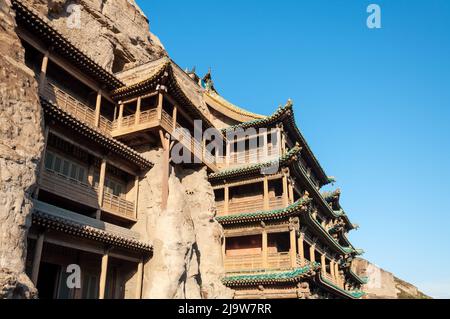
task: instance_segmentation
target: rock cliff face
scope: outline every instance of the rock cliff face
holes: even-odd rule
[[[154,167],[140,183],[140,191],[142,195],[140,199],[139,224],[135,226],[148,237],[154,245],[154,255],[146,265],[144,283],[144,298],[186,298],[190,299],[209,298],[229,298],[233,295],[231,291],[221,284],[220,278],[223,274],[221,248],[221,244],[223,233],[221,226],[213,219],[215,215],[215,208],[213,191],[207,180],[206,171],[191,171],[172,168],[169,180],[169,192],[168,207],[165,211],[161,209],[162,159],[162,150],[151,150],[145,155],[155,163]]]
[[[21,43],[14,30],[15,22],[9,0],[0,0],[0,137],[0,284],[0,298],[31,298],[36,296],[36,291],[33,285],[25,273],[25,266],[27,231],[32,205],[30,199],[35,186],[37,166],[39,162],[43,148],[43,129],[41,109],[37,93],[37,84],[34,78],[34,74],[24,65],[24,52]]]
[[[367,299],[426,299],[430,298],[418,290],[418,288],[396,277],[391,273],[384,270],[366,260],[358,258],[354,262],[353,266],[356,273],[361,276],[365,276],[369,278],[368,283],[363,288],[367,295],[366,296]]]
[[[51,25],[74,44],[107,70],[114,72],[118,72],[166,55],[164,48],[156,36],[149,32],[149,23],[145,15],[136,4],[134,0],[24,0],[23,2],[49,20]]]

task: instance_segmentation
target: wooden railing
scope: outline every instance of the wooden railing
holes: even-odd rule
[[[216,202],[216,206],[219,216],[228,215],[238,214],[243,213],[249,213],[261,211],[264,211],[264,202],[262,198],[260,199],[244,200],[237,202],[230,201],[229,206],[228,212],[225,214],[224,207],[224,201]],[[284,208],[283,200],[282,196],[278,196],[273,198],[269,199],[269,210],[272,210]]]
[[[267,270],[279,270],[288,269],[292,268],[289,251],[285,253],[274,253],[268,254],[267,259],[267,265],[268,266],[264,267],[263,262],[263,258],[261,254],[250,255],[232,256],[225,256],[224,265],[226,272],[240,272],[244,271]]]
[[[102,209],[125,218],[130,219],[135,219],[135,204],[120,197],[105,191],[103,199]]]
[[[70,94],[57,87],[54,83],[47,81],[47,83],[41,92],[42,96],[46,99],[55,104],[60,108],[73,116],[79,120],[87,124],[92,127],[96,127],[95,118],[95,110],[90,107],[77,99]],[[112,122],[102,116],[100,116],[99,126],[97,128],[104,134],[110,136],[112,128]]]
[[[227,160],[227,156],[217,156],[217,164],[219,168],[239,166],[258,163],[265,162],[278,159],[280,155],[277,148],[273,147],[268,147],[267,154],[264,147],[262,147],[255,149],[237,153],[237,152],[231,154]]]
[[[65,198],[78,202],[82,203],[85,205],[96,208],[98,207],[98,194],[95,188],[87,184],[79,182],[79,181],[58,173],[51,170],[46,169],[41,173],[40,180],[40,185],[39,185],[42,189],[59,196]]]

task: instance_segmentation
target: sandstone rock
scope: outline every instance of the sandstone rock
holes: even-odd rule
[[[73,43],[76,47],[80,48],[89,56],[106,69],[113,72],[118,72],[167,55],[164,48],[158,38],[149,32],[149,23],[147,18],[133,0],[24,0],[27,4],[49,20],[50,24]]]
[[[392,273],[388,272],[364,259],[358,258],[353,261],[354,271],[359,275],[368,277],[368,283],[362,287],[366,294],[366,299],[426,299],[430,298],[418,290],[418,288],[394,276]]]
[[[34,78],[34,74],[24,64],[24,52],[21,43],[14,30],[15,22],[10,1],[0,0],[0,137],[0,282],[0,298],[31,298],[36,296],[36,290],[25,274],[25,260],[26,254],[27,232],[32,204],[30,198],[35,186],[37,169],[43,149],[43,127],[41,109],[37,93],[37,84]]]
[[[190,299],[209,298],[228,298],[233,295],[231,291],[222,285],[221,281],[224,271],[222,266],[221,245],[223,231],[220,225],[213,219],[215,212],[214,196],[211,185],[207,181],[206,171],[202,170],[198,172],[172,168],[169,180],[169,190],[168,207],[165,211],[161,210],[162,159],[162,150],[151,150],[143,153],[156,164],[140,183],[139,221],[135,228],[146,233],[147,237],[154,244],[154,253],[151,259],[146,265],[144,283],[144,298],[186,298]]]

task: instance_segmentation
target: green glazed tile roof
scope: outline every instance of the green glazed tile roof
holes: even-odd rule
[[[358,275],[350,268],[348,272],[350,275],[360,283],[363,284],[367,284],[369,279],[369,278],[365,276],[366,277],[362,277]]]
[[[254,127],[254,128],[272,125],[272,124],[285,121],[284,123],[286,124],[285,128],[290,130],[293,133],[295,141],[300,141],[301,146],[304,147],[306,153],[308,157],[314,165],[317,176],[320,180],[322,185],[334,182],[334,179],[327,176],[324,171],[302,134],[298,128],[295,122],[294,114],[293,109],[293,103],[289,99],[285,106],[280,106],[273,115],[264,118],[242,123],[226,128],[222,130],[224,134],[235,129],[240,128],[244,129]]]
[[[319,268],[319,264],[317,262],[313,264],[308,264],[303,267],[287,271],[283,271],[265,272],[248,274],[236,275],[229,275],[225,277],[222,281],[225,285],[230,286],[246,285],[257,284],[295,282],[307,275],[312,275],[314,271]]]
[[[296,213],[307,210],[307,205],[311,202],[311,198],[302,198],[285,208],[275,210],[267,211],[262,211],[251,213],[245,213],[233,215],[222,216],[216,217],[217,221],[222,224],[228,224],[248,222],[262,221],[268,219],[272,220],[279,219],[285,217],[290,216]]]
[[[359,290],[351,291],[343,289],[325,278],[320,274],[320,279],[323,283],[332,288],[339,291],[345,295],[346,295],[351,298],[356,299],[358,299],[364,296],[365,294],[364,292]]]

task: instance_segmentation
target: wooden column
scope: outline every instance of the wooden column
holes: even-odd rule
[[[105,298],[106,284],[107,274],[109,255],[109,251],[110,250],[106,249],[102,257],[101,265],[101,269],[99,287],[99,299],[103,299]]]
[[[41,232],[38,236],[36,243],[36,245],[33,259],[32,274],[31,279],[34,285],[36,286],[37,284],[41,260],[44,241],[44,232]]]
[[[136,294],[136,299],[141,299],[142,297],[142,290],[144,266],[144,259],[142,256],[141,259],[139,263],[138,262],[137,275]]]
[[[45,128],[44,135],[44,150],[43,155],[40,162],[39,171],[39,175],[37,179],[37,186],[34,192],[33,196],[36,200],[38,198],[40,189],[40,186],[42,182],[42,176],[45,169],[45,159],[47,152],[47,148],[49,132],[49,128],[48,124]]]
[[[161,189],[162,195],[162,202],[161,206],[162,210],[168,209],[167,208],[169,192],[169,188],[168,184],[170,172],[169,173],[170,167],[170,141],[169,137],[165,136],[164,132],[161,129],[159,132],[162,146],[163,148],[163,155],[162,172],[163,170],[162,179],[162,185]]]
[[[42,93],[47,83],[47,72],[49,57],[49,53],[50,52],[46,51],[43,57],[42,63],[41,66],[41,70],[39,78],[39,89],[41,93]]]
[[[305,261],[304,246],[304,235],[305,234],[301,233],[300,234],[298,237],[298,246],[299,254],[301,265],[304,265]]]
[[[140,182],[139,176],[135,176],[135,187],[134,185],[135,191],[135,202],[134,206],[135,210],[135,218],[137,221],[138,217],[138,209],[139,191],[139,180]]]
[[[98,127],[99,127],[100,122],[101,108],[102,95],[100,89],[97,93],[96,105],[95,112],[95,126]]]
[[[310,246],[310,259],[311,263],[314,263],[315,261],[315,244],[314,244]]]
[[[326,256],[327,255],[323,254],[321,256],[321,271],[324,276],[326,273]]]
[[[289,205],[288,190],[288,186],[287,175],[285,171],[283,173],[282,183],[283,191],[282,197],[283,195],[283,206],[286,207]]]
[[[228,140],[227,142],[226,147],[226,166],[229,166],[230,162],[231,152],[231,144]]]
[[[292,268],[296,268],[297,264],[297,260],[296,241],[296,231],[294,227],[291,227],[290,230],[290,252],[291,266]]]
[[[225,185],[224,190],[224,215],[228,215],[229,213],[229,189],[228,185]]]
[[[277,145],[279,152],[279,154],[283,155],[282,144],[281,132],[281,128],[279,126],[277,129],[277,141],[278,145]]]
[[[137,104],[135,116],[135,125],[138,125],[140,122],[141,106],[142,100],[140,96],[139,96],[137,100]]]
[[[262,266],[265,270],[268,266],[268,237],[267,230],[264,228],[262,231]]]
[[[335,262],[336,261],[332,260],[330,262],[330,274],[334,281],[336,282],[335,271]]]
[[[264,210],[269,210],[270,206],[269,199],[269,184],[268,177],[266,176],[264,176],[263,186],[264,192],[263,196],[264,204]]]
[[[268,136],[267,134],[269,133],[265,133],[263,136],[263,155],[264,159],[268,157],[269,153],[268,152]]]
[[[157,114],[157,119],[160,121],[162,118],[163,100],[163,95],[160,91],[160,93],[158,93],[158,97]]]
[[[283,156],[286,152],[286,138],[284,133],[282,130],[281,135],[281,150]]]
[[[335,275],[335,279],[337,284],[340,284],[341,280],[339,272],[339,266],[337,262],[335,265],[335,271],[334,269]]]
[[[123,113],[124,109],[124,105],[122,101],[119,102],[119,107],[118,124],[118,128],[121,128],[122,127]]]
[[[295,200],[294,195],[294,187],[293,182],[291,179],[288,186],[289,196],[289,203],[292,204],[293,204]]]
[[[177,110],[178,110],[176,105],[174,105],[173,110],[172,117],[173,121],[172,126],[174,131],[176,129],[177,119]]]
[[[106,173],[106,167],[107,163],[105,158],[103,158],[101,163],[99,180],[98,193],[98,199],[99,209],[98,209],[96,218],[99,219],[101,218],[101,209],[103,205],[104,194],[104,190]]]

